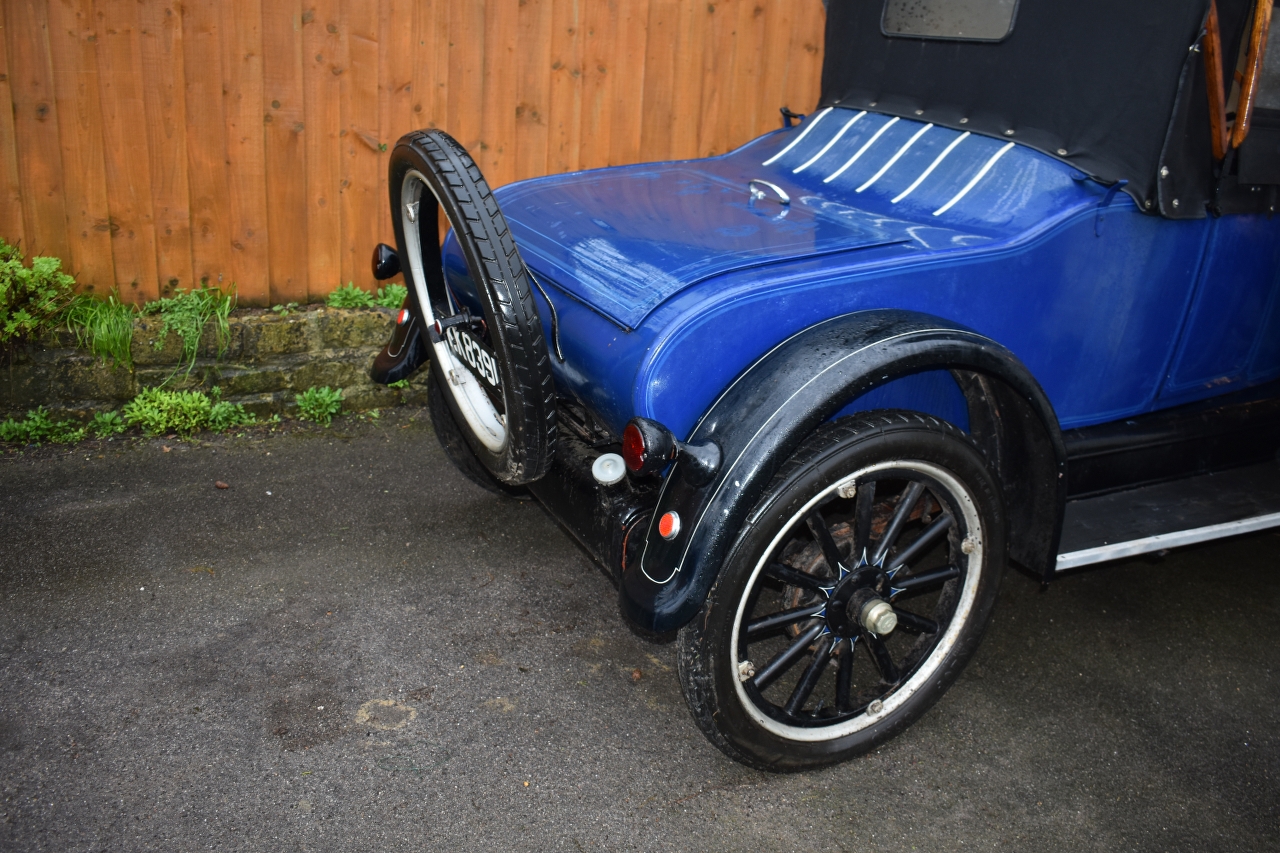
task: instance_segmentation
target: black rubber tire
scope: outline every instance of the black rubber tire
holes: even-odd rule
[[[498,480],[480,461],[471,449],[448,406],[447,393],[440,387],[436,371],[430,371],[428,378],[428,413],[433,429],[445,455],[457,470],[470,482],[492,493],[519,500],[529,500],[533,497],[522,487],[508,485]]]
[[[678,633],[678,667],[682,688],[694,720],[711,742],[736,761],[767,771],[799,771],[842,761],[865,752],[899,734],[924,713],[956,679],[977,648],[996,596],[1006,562],[1006,525],[1002,497],[981,451],[960,429],[927,415],[899,411],[883,411],[845,418],[822,428],[803,444],[783,466],[750,516],[758,520],[736,540],[702,611]],[[744,703],[754,701],[754,714],[768,720],[776,719],[761,704],[765,689],[786,688],[793,669],[756,694],[748,689],[757,670],[748,656],[746,641],[740,646],[749,672],[739,675],[732,634],[742,597],[755,595],[743,603],[743,623],[778,585],[763,568],[753,581],[755,569],[778,561],[789,542],[801,542],[796,521],[802,514],[837,506],[836,486],[856,473],[885,462],[909,467],[865,474],[859,483],[915,466],[945,472],[968,493],[963,503],[975,509],[967,517],[979,519],[978,540],[969,539],[968,522],[953,524],[934,541],[932,559],[962,560],[962,579],[945,581],[935,592],[940,608],[952,607],[950,622],[936,622],[933,638],[915,640],[918,656],[877,709],[874,697],[861,711],[840,707],[839,693],[825,713],[848,712],[841,725],[862,727],[825,739],[805,740],[784,736],[807,724],[817,731],[824,727],[822,705],[791,728],[784,722],[772,724],[788,732],[773,731],[753,716]],[[831,685],[843,660],[832,656],[812,665],[822,685]],[[846,642],[851,667],[855,665],[854,643],[847,639],[835,641],[835,632],[821,635],[844,655]],[[790,636],[801,644],[805,627],[828,623],[815,618],[798,625]],[[901,639],[871,634],[883,644],[913,642],[898,629]],[[954,623],[959,627],[949,651],[941,640]],[[843,563],[859,559],[856,544]],[[877,544],[869,524],[866,543]],[[819,646],[821,639],[805,649],[806,656]],[[821,542],[811,534],[810,552]],[[969,586],[969,572],[975,572],[976,586]],[[882,709],[895,702],[903,703],[885,713]],[[787,636],[770,642],[788,643]]]
[[[429,197],[434,195],[459,241],[471,278],[475,282],[484,315],[486,344],[493,351],[500,380],[505,433],[500,447],[489,447],[474,433],[452,392],[442,395],[475,457],[499,481],[514,486],[536,481],[548,471],[555,451],[556,424],[554,384],[546,341],[530,289],[530,279],[506,221],[478,167],[462,146],[439,129],[411,132],[399,140],[390,157],[390,198],[396,238],[410,294],[416,295],[410,245],[406,242],[402,195],[407,175],[417,174],[431,195],[423,194],[416,221],[423,282],[430,304],[418,306],[432,336],[432,370],[444,389],[448,387],[432,323],[452,313],[441,267],[437,207]]]

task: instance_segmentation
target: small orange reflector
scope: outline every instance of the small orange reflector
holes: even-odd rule
[[[409,320],[409,314],[408,310],[402,308],[399,313],[397,320],[397,325],[402,325]]]
[[[674,511],[668,511],[661,516],[658,523],[658,531],[662,538],[669,540],[675,537],[680,532],[680,516]]]

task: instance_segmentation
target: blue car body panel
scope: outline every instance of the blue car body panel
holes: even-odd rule
[[[795,128],[770,133],[726,155],[702,160],[609,169],[518,182],[496,192],[525,262],[557,309],[557,333],[564,360],[552,359],[558,385],[588,405],[616,434],[633,415],[651,417],[686,437],[723,389],[750,364],[791,335],[831,317],[868,309],[903,309],[941,317],[1000,342],[1022,360],[1044,389],[1063,428],[1098,424],[1222,393],[1280,376],[1280,220],[1254,215],[1178,221],[1145,215],[1125,194],[1116,194],[1050,157],[1006,141],[866,112],[834,108],[815,114]],[[963,398],[943,370],[875,389],[840,412],[895,406],[928,411],[964,426]],[[445,267],[451,288],[461,302],[473,302],[464,264],[447,242]],[[790,197],[789,206],[747,191],[753,178],[776,184]],[[552,328],[548,305],[538,300],[545,328]]]

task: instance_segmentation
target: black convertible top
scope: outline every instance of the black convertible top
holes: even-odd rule
[[[1126,190],[1144,210],[1174,216],[1203,215],[1203,204],[1187,204],[1188,196],[1208,195],[1207,175],[1197,174],[1179,206],[1160,198],[1160,168],[1165,162],[1187,163],[1189,151],[1210,150],[1202,54],[1198,46],[1210,0],[1018,0],[1009,33],[998,42],[885,34],[881,23],[887,0],[831,0],[828,13],[820,106],[837,105],[886,113],[1019,142],[1067,162],[1104,184],[1127,179]],[[1236,57],[1251,0],[1218,0],[1224,57]],[[904,8],[903,0],[890,0],[895,8]]]

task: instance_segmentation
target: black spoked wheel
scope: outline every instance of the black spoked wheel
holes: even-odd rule
[[[681,632],[681,679],[694,716],[711,740],[735,758],[765,769],[803,769],[860,754],[901,731],[937,700],[975,650],[995,596],[1004,561],[1003,518],[998,494],[979,451],[958,429],[916,413],[890,412],[840,422],[811,438],[781,471],[755,514],[760,521],[740,537],[702,616]]]
[[[530,280],[505,220],[485,180],[467,152],[447,134],[436,130],[409,133],[397,143],[390,162],[390,188],[393,219],[403,269],[430,337],[432,369],[453,418],[476,458],[495,479],[512,486],[531,482],[544,475],[553,460],[555,432],[554,388],[548,351],[530,288]],[[441,212],[450,228],[461,263],[450,273],[441,244]]]

